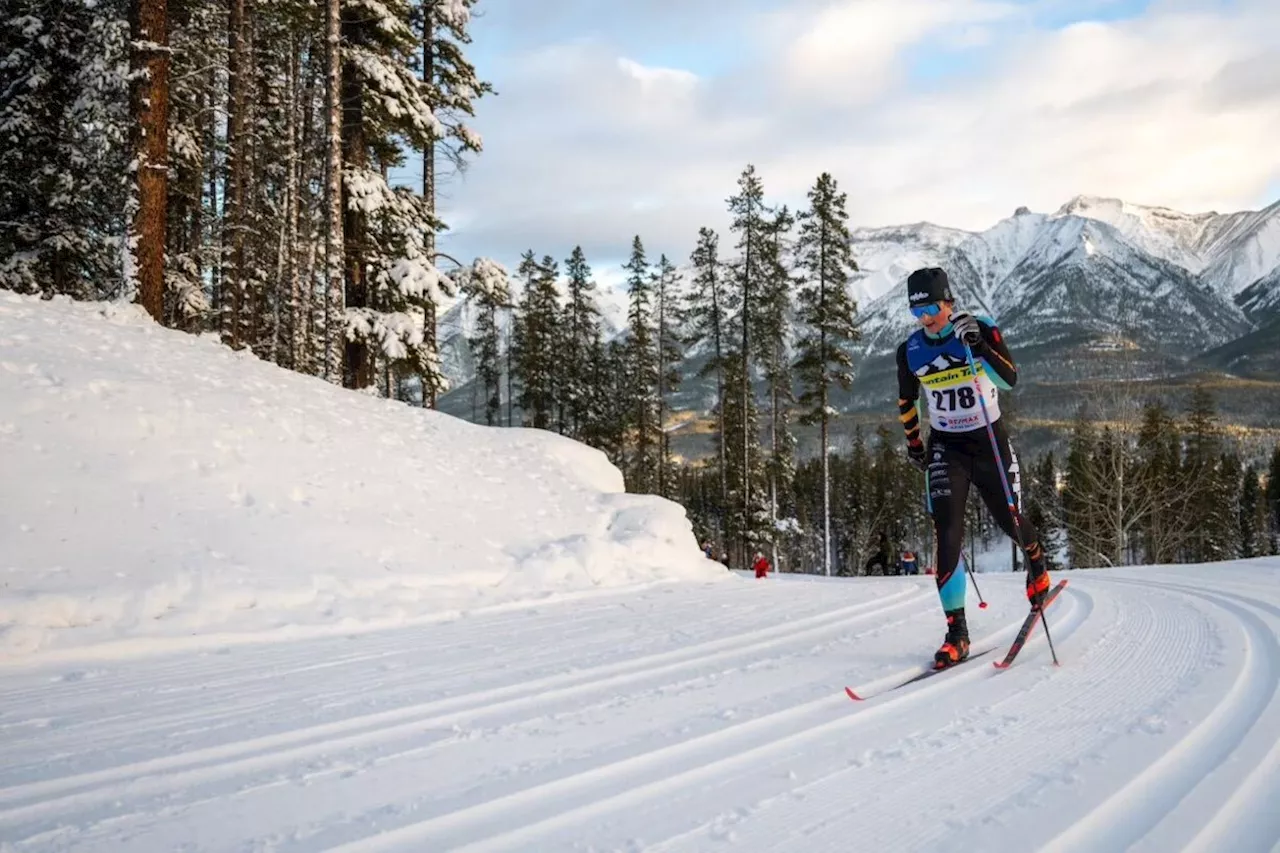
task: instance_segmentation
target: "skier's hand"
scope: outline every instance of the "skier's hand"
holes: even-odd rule
[[[952,315],[951,322],[954,334],[972,348],[979,346],[982,342],[981,330],[977,319],[972,315],[964,312]]]
[[[922,442],[917,441],[915,444],[908,444],[907,456],[912,465],[922,472],[926,471],[927,466],[925,448]]]

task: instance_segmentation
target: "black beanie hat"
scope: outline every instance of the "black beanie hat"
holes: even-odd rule
[[[908,298],[910,306],[914,307],[939,302],[953,302],[954,300],[946,272],[940,268],[934,267],[919,269],[910,274],[907,280]]]

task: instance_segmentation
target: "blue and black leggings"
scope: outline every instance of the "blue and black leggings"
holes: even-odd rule
[[[1019,511],[1015,517],[1010,512],[986,428],[962,433],[945,433],[934,429],[929,436],[927,478],[931,510],[934,522],[936,579],[944,611],[949,613],[965,606],[966,578],[961,564],[966,505],[970,484],[974,485],[999,527],[1017,542],[1016,524],[1020,527],[1029,560],[1036,563],[1043,557],[1037,530]],[[1021,509],[1019,462],[998,419],[993,425],[1016,508]]]

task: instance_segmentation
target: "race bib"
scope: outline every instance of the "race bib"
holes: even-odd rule
[[[1000,415],[998,398],[999,390],[988,376],[983,363],[978,361],[977,383],[967,363],[950,367],[936,372],[929,372],[927,367],[917,372],[926,398],[931,427],[942,431],[963,432],[984,426],[983,405],[985,400],[986,415],[994,422]]]

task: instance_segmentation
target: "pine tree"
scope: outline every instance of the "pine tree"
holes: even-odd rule
[[[595,342],[599,335],[599,309],[595,300],[596,285],[592,278],[591,269],[580,246],[576,246],[565,263],[568,297],[565,313],[565,348],[562,368],[563,378],[559,405],[564,433],[580,439],[586,430],[590,403],[592,360],[594,354]]]
[[[437,259],[436,232],[442,226],[437,217],[437,158],[441,157],[459,171],[466,166],[466,154],[479,152],[482,147],[481,137],[466,123],[465,118],[474,116],[475,101],[493,91],[492,85],[479,79],[472,63],[466,58],[463,48],[472,41],[469,31],[471,10],[477,0],[417,0],[414,28],[422,34],[421,75],[428,92],[428,101],[440,125],[424,140],[422,150],[423,178],[422,196],[425,211],[433,225],[423,234],[423,254],[432,264]],[[422,304],[424,347],[432,353],[437,349],[437,305],[432,299]],[[436,377],[428,374],[422,377],[423,391],[421,402],[424,407],[435,408],[441,384]]]
[[[438,272],[427,246],[439,223],[425,198],[407,187],[389,185],[387,171],[404,163],[402,144],[420,151],[445,133],[432,108],[432,87],[414,74],[413,65],[422,41],[410,26],[410,0],[382,0],[377,4],[346,9],[342,19],[342,138],[345,268],[345,383],[354,389],[371,387],[377,362],[383,358],[399,369],[422,376],[424,395],[444,387],[434,343],[424,335],[422,314],[456,291],[452,281]]]
[[[1189,401],[1184,433],[1186,446],[1184,460],[1188,514],[1185,522],[1191,532],[1188,559],[1193,562],[1206,562],[1225,558],[1228,547],[1226,531],[1234,528],[1234,513],[1221,504],[1226,490],[1222,471],[1223,445],[1216,404],[1211,392],[1203,385],[1198,384],[1193,388]]]
[[[846,207],[847,197],[828,173],[823,173],[809,193],[810,208],[801,214],[798,250],[804,285],[799,294],[798,319],[804,330],[798,345],[799,357],[795,365],[803,390],[799,401],[804,410],[800,418],[801,424],[820,426],[819,452],[822,495],[821,519],[822,531],[822,566],[825,574],[831,575],[831,513],[829,455],[829,423],[839,413],[830,404],[830,392],[833,385],[849,391],[853,382],[851,345],[860,338],[855,324],[856,304],[848,294],[849,277],[858,269],[852,257]]]
[[[670,395],[678,391],[681,380],[679,365],[683,355],[680,334],[681,316],[678,291],[679,279],[677,270],[663,253],[653,274],[655,309],[655,322],[658,387],[656,396],[658,405],[657,424],[659,445],[657,494],[670,498],[670,475],[671,457],[667,419],[670,408]]]
[[[1078,568],[1096,567],[1107,563],[1104,557],[1105,535],[1099,514],[1099,507],[1104,495],[1092,460],[1100,445],[1099,438],[1083,405],[1076,416],[1069,442],[1065,474],[1065,488],[1063,494],[1064,515],[1067,531],[1067,541],[1071,565]]]
[[[770,235],[769,213],[764,204],[763,184],[753,165],[748,164],[738,181],[738,193],[727,200],[732,218],[731,229],[738,237],[737,248],[741,255],[734,265],[738,314],[736,318],[740,340],[737,370],[742,379],[738,391],[742,399],[734,403],[740,411],[754,411],[751,363],[753,350],[751,336],[760,308],[761,293],[771,270],[767,266],[768,242]],[[741,435],[736,448],[742,455],[740,465],[736,459],[734,465],[744,479],[736,484],[740,498],[739,506],[743,521],[740,529],[749,530],[754,497],[753,484],[749,477],[755,464],[750,455],[754,446],[758,446],[758,438],[747,433],[750,418],[740,418]]]
[[[632,415],[631,393],[632,385],[627,373],[629,354],[627,346],[616,339],[605,343],[598,332],[592,347],[591,403],[587,417],[586,442],[604,452],[613,464],[625,472],[628,461],[626,438],[627,425]]]
[[[1270,539],[1270,551],[1274,554],[1280,553],[1280,443],[1277,444],[1272,454],[1266,477],[1264,496]]]
[[[162,0],[131,0],[130,7],[133,136],[131,148],[135,154],[134,169],[137,205],[130,233],[131,242],[135,243],[138,302],[158,322],[163,322],[163,307],[168,188],[168,121],[170,60],[166,3]]]
[[[125,0],[105,0],[99,3],[65,3],[54,6],[42,0],[11,0],[0,19],[0,65],[4,70],[0,101],[0,249],[0,287],[23,293],[63,294],[78,299],[100,299],[123,294],[122,260],[132,263],[132,254],[123,240],[129,213],[122,202],[128,195],[129,134],[132,123],[129,112],[128,77],[130,34]]]
[[[1053,452],[1049,452],[1043,456],[1031,470],[1031,476],[1023,481],[1026,488],[1025,500],[1029,520],[1039,533],[1041,544],[1046,556],[1046,562],[1052,570],[1057,565],[1055,556],[1061,547],[1064,534],[1061,501],[1057,486],[1058,474]]]
[[[219,179],[222,173],[220,158],[220,107],[227,100],[223,74],[227,66],[226,9],[205,3],[170,3],[169,8],[172,64],[170,77],[168,214],[164,313],[166,325],[193,332],[218,330],[215,301],[221,281]],[[281,361],[287,366],[302,370],[301,357]],[[295,156],[295,165],[305,162],[305,157]],[[310,31],[301,23],[294,30]],[[314,16],[307,24],[314,30]]]
[[[1210,547],[1209,558],[1213,560],[1226,560],[1237,559],[1242,556],[1242,543],[1240,537],[1241,493],[1244,476],[1244,468],[1239,454],[1232,450],[1220,454],[1215,477],[1214,501],[1206,514],[1207,530]]]
[[[633,240],[631,256],[624,268],[628,272],[627,287],[629,296],[627,357],[628,400],[630,411],[627,423],[632,434],[632,454],[627,467],[629,490],[638,493],[653,493],[658,484],[660,425],[658,418],[658,390],[660,382],[657,348],[654,329],[653,282],[642,241],[638,235]]]
[[[742,373],[742,360],[732,359],[725,365],[726,401],[725,407],[726,435],[730,445],[726,454],[730,487],[729,504],[733,509],[726,518],[726,539],[731,545],[727,549],[732,562],[745,568],[749,566],[754,553],[763,549],[772,540],[769,525],[769,508],[765,500],[765,461],[759,445],[759,418],[753,395],[745,392],[746,378]],[[745,448],[735,445],[745,435],[748,443]]]
[[[1240,548],[1240,556],[1246,558],[1269,555],[1270,550],[1266,526],[1265,506],[1258,469],[1251,465],[1244,470],[1240,490],[1238,523]]]
[[[1144,407],[1137,447],[1141,484],[1146,493],[1145,509],[1141,533],[1145,561],[1154,564],[1171,563],[1177,561],[1186,536],[1186,509],[1181,466],[1180,437],[1176,423],[1161,403],[1150,403]]]
[[[537,262],[530,249],[522,257],[518,272],[524,282],[520,313],[515,328],[514,348],[516,373],[520,386],[518,401],[523,413],[525,425],[540,429],[553,429],[558,365],[561,356],[559,331],[561,324],[559,296],[556,286],[557,263],[548,256]]]
[[[771,527],[777,528],[780,506],[791,501],[787,491],[794,476],[795,438],[790,425],[794,395],[789,342],[791,332],[792,288],[795,283],[788,270],[786,238],[795,221],[784,205],[768,222],[767,238],[763,244],[763,265],[767,273],[761,287],[755,339],[769,406],[769,440],[766,467]],[[776,539],[772,556],[774,566],[778,565]]]
[[[507,271],[501,265],[489,260],[478,260],[465,280],[465,293],[475,302],[477,313],[475,333],[469,344],[476,355],[476,382],[483,391],[486,425],[497,426],[500,420],[502,396],[501,332],[499,326],[499,310],[510,304],[511,294]]]
[[[724,372],[730,346],[727,321],[728,285],[718,255],[718,234],[703,226],[699,231],[697,246],[691,255],[693,275],[688,296],[689,345],[705,345],[710,350],[699,375],[703,377],[714,374],[716,378],[716,395],[713,409],[717,419],[715,440],[718,456],[717,471],[719,478],[719,505],[723,511],[727,508],[728,485],[726,456],[725,391]],[[724,547],[724,530],[720,527],[718,545]]]
[[[344,272],[347,249],[345,245],[343,128],[344,124],[343,104],[344,100],[341,0],[326,0],[325,139],[325,200],[326,204],[323,307],[320,325],[323,344],[321,361],[323,377],[334,384],[343,382],[344,322],[346,304]]]

